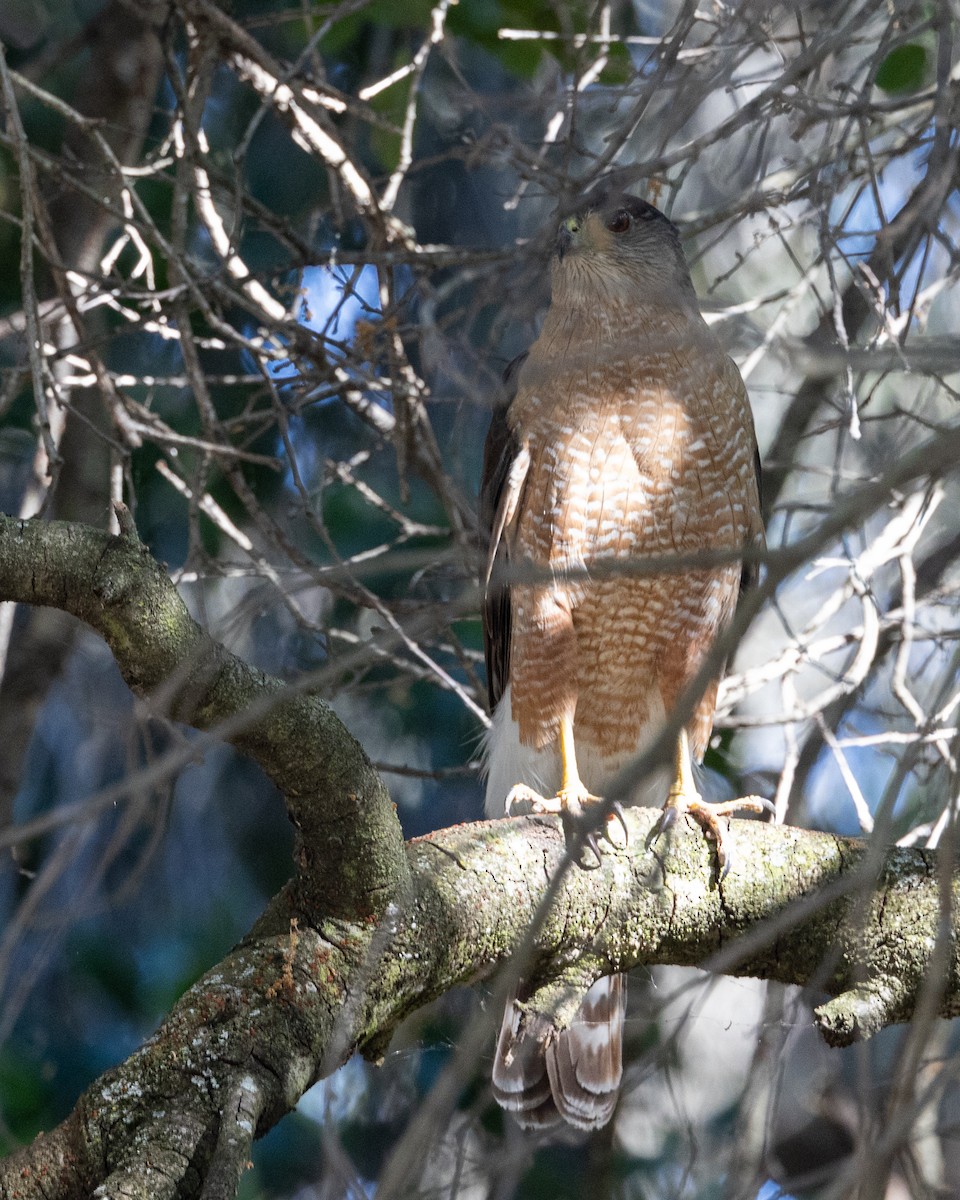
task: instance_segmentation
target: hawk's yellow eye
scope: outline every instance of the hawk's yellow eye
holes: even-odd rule
[[[620,234],[626,231],[630,227],[632,220],[630,213],[624,209],[620,209],[607,221],[607,228],[612,232],[616,234]]]

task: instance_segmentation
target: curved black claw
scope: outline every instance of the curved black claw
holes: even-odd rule
[[[562,814],[567,842],[570,844],[580,840],[580,852],[575,862],[580,868],[590,870],[602,867],[602,853],[599,838],[603,838],[616,850],[623,850],[629,843],[629,833],[623,809],[619,802],[614,802],[605,816],[602,829],[587,828],[585,813],[575,818],[572,814]],[[616,818],[622,832],[622,839],[611,832],[610,826],[612,818]],[[582,851],[584,847],[588,847],[596,862],[585,862]]]
[[[588,870],[599,869],[602,865],[601,853],[599,844],[595,834],[591,831],[586,834],[584,838],[584,843],[591,851],[595,857],[596,861],[592,866],[582,861],[582,854],[578,863],[581,869]]]
[[[602,868],[602,859],[601,850],[596,835],[592,830],[586,829],[581,821],[568,817],[563,819],[564,835],[567,848],[576,866],[583,870],[596,870]],[[588,847],[593,859],[585,858],[585,851]]]
[[[605,830],[604,835],[610,844],[618,848],[626,847],[629,843],[629,833],[626,822],[623,808],[619,801],[615,801],[611,804],[605,825]],[[616,818],[623,832],[623,839],[622,847],[611,837],[608,826],[610,818]]]
[[[678,808],[671,806],[662,809],[660,817],[654,825],[647,837],[645,845],[649,850],[659,838],[670,831],[677,823],[680,812]]]

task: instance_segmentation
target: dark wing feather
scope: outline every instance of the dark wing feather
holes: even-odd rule
[[[488,686],[489,706],[492,711],[506,687],[509,677],[509,655],[511,620],[509,587],[497,585],[496,576],[507,559],[507,549],[501,537],[495,547],[490,547],[491,536],[498,521],[513,466],[521,448],[507,421],[507,412],[516,394],[519,371],[527,357],[525,353],[512,360],[504,372],[502,388],[494,407],[484,449],[483,470],[480,494],[480,524],[485,543],[484,561],[486,566],[482,582],[485,588],[482,610],[483,632]],[[487,562],[491,548],[494,556],[492,565]]]
[[[750,424],[750,434],[752,438],[756,489],[756,502],[751,511],[751,530],[748,544],[757,549],[762,549],[765,544],[765,535],[762,516],[762,465],[755,430],[751,417]],[[746,404],[749,413],[749,401],[742,377],[734,361],[727,356],[723,357],[721,372],[731,389],[739,393],[742,402]],[[755,560],[751,562],[743,562],[740,581],[740,598],[744,591],[756,585],[759,578],[760,564]]]
[[[740,573],[740,597],[749,588],[755,588],[760,580],[760,564],[756,559],[751,563],[744,563]],[[756,434],[754,434],[754,463],[757,479],[757,512],[762,511],[763,498],[760,456],[760,447],[756,443]],[[763,526],[754,540],[757,548],[763,545]]]
[[[751,562],[744,562],[741,570],[740,589],[740,598],[744,591],[755,586],[759,582],[760,564],[755,560]],[[758,512],[762,510],[762,468],[759,448],[754,437],[754,449],[755,471],[758,500]],[[756,541],[758,547],[762,546],[763,542],[762,532]]]

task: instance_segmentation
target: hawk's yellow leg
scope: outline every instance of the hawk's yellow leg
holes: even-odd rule
[[[505,808],[508,814],[513,814],[516,809],[525,809],[537,814],[559,814],[566,825],[584,824],[585,809],[592,805],[603,804],[603,799],[591,793],[581,779],[577,764],[572,714],[561,718],[558,736],[558,745],[561,762],[561,784],[556,796],[547,798],[525,784],[516,784],[507,796]],[[619,805],[612,805],[608,816],[605,836],[614,845],[625,846],[627,834],[622,812]],[[584,838],[599,860],[599,848],[592,832],[588,832]]]
[[[525,784],[519,784],[512,788],[506,800],[506,810],[510,814],[515,807],[522,805],[539,814],[557,814],[575,819],[581,818],[585,806],[602,802],[601,798],[590,793],[581,780],[576,758],[572,715],[561,718],[558,741],[561,764],[561,785],[555,796],[547,798]]]
[[[743,811],[759,813],[773,810],[773,806],[769,801],[757,796],[747,796],[715,804],[705,803],[696,788],[693,774],[688,735],[684,727],[678,737],[674,763],[674,781],[669,790],[660,827],[661,833],[670,828],[681,814],[689,813],[716,843],[720,877],[724,879],[732,864],[732,840],[729,834],[729,823],[721,824],[721,819]]]

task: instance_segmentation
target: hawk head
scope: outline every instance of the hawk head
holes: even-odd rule
[[[692,284],[676,226],[654,206],[632,194],[602,192],[588,197],[583,205],[561,221],[557,233],[553,268],[554,290],[581,295],[583,299],[607,297],[661,303],[672,296],[688,301],[693,297]]]

